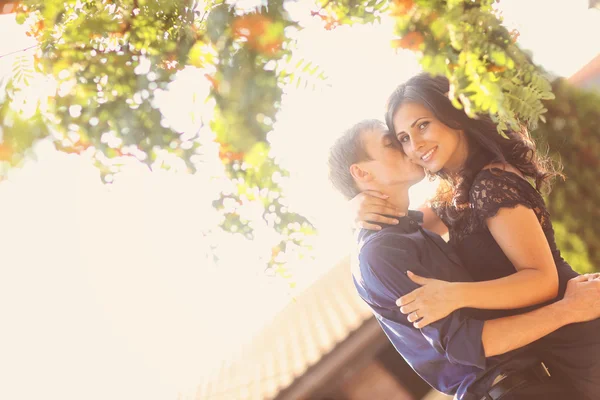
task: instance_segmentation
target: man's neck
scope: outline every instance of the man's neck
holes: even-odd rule
[[[401,212],[407,213],[409,206],[409,199],[408,186],[390,186],[383,189],[381,188],[377,190],[388,196],[387,201]]]

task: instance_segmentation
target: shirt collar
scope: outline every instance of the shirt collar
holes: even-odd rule
[[[407,215],[402,217],[397,218],[399,222],[395,225],[381,224],[382,228],[391,227],[396,227],[402,230],[407,233],[414,232],[418,230],[420,225],[423,223],[423,213],[420,211],[412,210],[408,210]]]
[[[423,222],[424,216],[423,212],[415,210],[408,210],[407,216],[412,219],[416,221],[417,223],[422,224]]]

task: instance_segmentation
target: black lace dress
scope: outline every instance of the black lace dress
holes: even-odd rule
[[[464,216],[454,223],[448,218],[444,206],[433,204],[432,208],[449,228],[450,242],[475,281],[487,281],[507,276],[515,273],[516,269],[493,238],[486,225],[486,220],[496,215],[501,208],[512,208],[522,204],[534,211],[542,227],[553,255],[559,278],[559,295],[555,301],[563,297],[568,280],[578,275],[562,257],[556,245],[551,221],[542,196],[530,183],[514,173],[498,169],[487,169],[481,171],[476,177],[470,191],[470,208],[463,210]],[[536,343],[536,348],[556,376],[569,379],[591,399],[600,399],[600,319],[587,323],[575,324],[564,327]],[[522,313],[544,305],[544,304],[517,310],[497,311],[498,317]]]

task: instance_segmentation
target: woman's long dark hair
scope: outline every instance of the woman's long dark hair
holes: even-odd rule
[[[457,178],[449,176],[443,169],[436,174],[447,184],[441,186],[435,200],[440,205],[453,205],[444,209],[450,211],[447,216],[451,220],[460,219],[462,209],[469,206],[469,193],[475,177],[485,166],[491,163],[509,164],[515,167],[525,176],[534,180],[537,191],[542,192],[550,189],[551,180],[559,174],[550,159],[536,151],[536,147],[525,129],[521,132],[506,131],[507,139],[498,133],[497,126],[488,115],[480,116],[476,119],[469,118],[464,111],[456,109],[448,98],[449,82],[445,77],[435,77],[422,73],[411,78],[395,90],[389,98],[386,107],[386,123],[391,132],[395,132],[393,124],[394,115],[402,104],[409,102],[423,105],[431,111],[439,121],[451,128],[463,130],[467,139],[468,151],[467,159]]]

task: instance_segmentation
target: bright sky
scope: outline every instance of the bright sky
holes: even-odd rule
[[[206,256],[209,241],[201,235],[202,230],[215,224],[218,217],[209,206],[216,189],[210,185],[210,169],[192,177],[129,170],[109,190],[99,184],[97,173],[84,159],[39,149],[41,159],[13,172],[10,181],[0,184],[0,242],[3,246],[0,286],[0,315],[4,316],[0,347],[1,398],[14,399],[172,399],[179,390],[190,394],[196,379],[260,327],[261,323],[290,299],[284,283],[262,276],[260,245],[228,235],[210,239],[221,243],[221,263],[217,268]],[[310,25],[299,38],[302,55],[322,66],[331,80],[317,91],[289,91],[271,138],[274,151],[293,175],[286,188],[292,208],[312,218],[320,231],[317,261],[297,268],[296,278],[303,287],[348,252],[343,202],[327,183],[325,165],[328,144],[342,131],[360,118],[381,116],[385,99],[393,88],[418,70],[415,60],[407,53],[396,54],[387,47],[392,26],[388,25],[341,28],[328,33]],[[600,51],[600,12],[586,9],[587,0],[501,0],[508,24],[521,30],[520,44],[532,50],[536,61],[560,75],[570,76]],[[0,55],[30,46],[31,42],[6,16],[0,16],[0,36],[12,39],[0,41]],[[192,103],[179,104],[164,111],[172,121],[183,121]],[[193,70],[174,89],[180,99],[190,95]],[[432,188],[425,183],[413,192],[413,203],[418,203]],[[10,68],[11,57],[0,58],[0,70]]]

